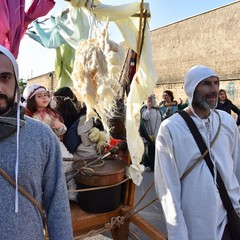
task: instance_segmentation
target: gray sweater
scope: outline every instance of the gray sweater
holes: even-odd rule
[[[68,240],[73,239],[71,218],[70,214],[68,197],[65,178],[62,166],[62,160],[59,145],[56,136],[48,126],[36,120],[26,117],[26,124],[21,128],[19,137],[20,141],[19,154],[19,162],[18,181],[20,185],[40,203],[44,205],[47,213],[47,219],[49,238],[51,240]],[[15,202],[15,188],[11,185],[0,175],[0,239],[9,240],[43,240],[43,227],[41,215],[37,209],[26,197],[19,193],[19,210],[16,214],[14,210]],[[16,144],[16,133],[0,141],[0,166],[15,180]]]

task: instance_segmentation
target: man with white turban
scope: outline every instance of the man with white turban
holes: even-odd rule
[[[182,180],[182,177],[185,173],[202,155],[184,119],[179,114],[175,114],[161,124],[156,143],[155,174],[155,185],[157,193],[162,205],[166,223],[169,240],[214,240],[231,239],[229,232],[226,226],[228,221],[226,212],[217,187],[216,180],[211,173],[204,159],[198,162]],[[218,99],[219,79],[215,72],[204,66],[200,65],[192,68],[186,74],[184,88],[188,98],[189,106],[185,110],[190,116],[196,125],[209,151],[210,158],[213,164],[215,176],[217,171],[220,173],[234,208],[238,213],[240,209],[239,201],[240,199],[240,146],[239,133],[236,124],[233,119],[228,113],[221,111],[214,112]],[[220,126],[220,131],[213,145],[209,145],[218,132],[219,124]]]

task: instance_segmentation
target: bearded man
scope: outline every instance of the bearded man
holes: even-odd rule
[[[168,240],[220,240],[231,239],[228,227],[227,213],[219,193],[216,175],[218,170],[224,183],[233,206],[238,213],[240,209],[239,201],[240,199],[240,146],[239,133],[235,122],[231,116],[226,112],[214,110],[217,105],[219,88],[219,79],[216,73],[206,66],[199,65],[192,68],[188,71],[185,77],[184,89],[188,98],[189,106],[185,110],[195,124],[207,147],[209,152],[210,160],[213,166],[213,175],[202,155],[188,126],[180,114],[175,114],[166,120],[161,124],[156,143],[155,174],[155,186],[157,194],[161,202],[166,221],[168,236]],[[199,160],[194,166],[198,158]]]
[[[24,109],[20,105],[20,92],[18,84],[18,65],[13,55],[4,47],[0,45],[0,174],[0,229],[1,239],[10,240],[44,240],[44,234],[45,224],[46,222],[49,240],[73,240],[72,226],[66,182],[63,170],[60,148],[56,136],[48,126],[24,115]]]

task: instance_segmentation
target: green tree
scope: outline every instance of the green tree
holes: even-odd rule
[[[27,81],[24,79],[20,79],[19,81],[19,85],[21,94],[23,94],[23,92],[27,84]]]

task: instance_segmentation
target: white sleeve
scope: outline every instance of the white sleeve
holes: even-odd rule
[[[188,240],[188,233],[183,214],[181,210],[181,185],[179,173],[175,162],[176,160],[174,154],[173,147],[173,143],[172,139],[171,134],[166,124],[161,124],[156,141],[155,166],[154,174],[155,180],[155,186],[157,195],[162,205],[163,210],[166,221],[166,223],[168,234],[168,239],[170,240],[181,239]],[[184,150],[179,149],[179,154]]]
[[[235,125],[235,121],[234,124],[233,128],[236,128],[234,142],[233,161],[234,159],[234,172],[238,180],[238,181],[240,185],[240,136],[238,128]]]
[[[151,116],[150,110],[147,108],[143,110],[142,114],[142,118],[145,120],[149,120],[150,118],[150,114]]]

